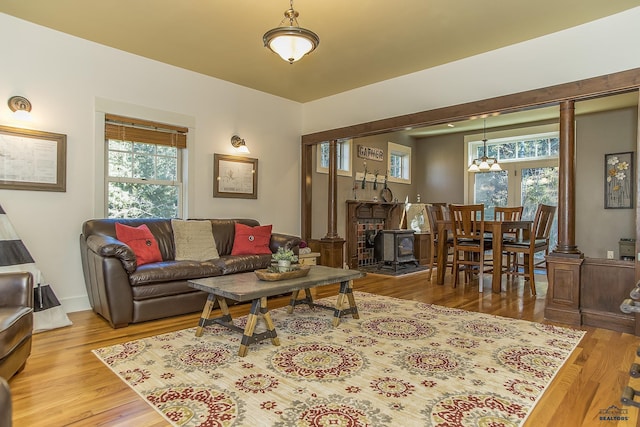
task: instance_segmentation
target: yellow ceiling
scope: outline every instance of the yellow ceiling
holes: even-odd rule
[[[159,61],[300,102],[306,102],[488,51],[568,28],[639,6],[640,0],[492,0],[482,1],[460,0],[295,0],[294,7],[300,14],[299,25],[317,33],[321,41],[317,50],[295,64],[288,64],[263,46],[262,35],[268,30],[279,25],[289,4],[286,0],[42,0],[1,0],[1,12],[92,41]]]

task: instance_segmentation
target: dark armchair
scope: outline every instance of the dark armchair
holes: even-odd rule
[[[27,272],[14,272],[10,273],[0,273],[0,377],[8,379],[23,369],[30,354],[31,350],[33,323],[33,276]]]

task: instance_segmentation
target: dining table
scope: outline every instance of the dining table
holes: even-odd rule
[[[493,264],[492,281],[492,291],[495,293],[501,293],[502,271],[502,256],[504,236],[506,234],[521,233],[522,238],[527,238],[533,225],[533,221],[529,220],[519,220],[513,221],[509,220],[501,221],[489,220],[485,222],[485,233],[490,233],[492,241]],[[447,242],[447,238],[442,236],[447,236],[452,230],[453,225],[451,220],[441,219],[436,221],[438,234],[437,257],[437,285],[443,285],[444,281],[448,255]],[[527,264],[526,259],[524,264],[526,269]]]

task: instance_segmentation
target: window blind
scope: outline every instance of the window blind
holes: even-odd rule
[[[182,148],[186,148],[186,137],[188,132],[188,128],[162,123],[110,114],[105,114],[105,138],[115,140],[140,142]]]

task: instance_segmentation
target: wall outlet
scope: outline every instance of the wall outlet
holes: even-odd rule
[[[607,251],[607,259],[614,259],[614,251],[609,251],[611,250]]]

